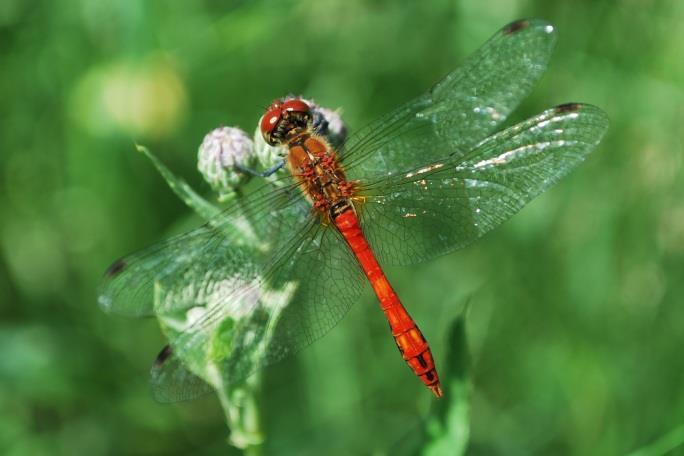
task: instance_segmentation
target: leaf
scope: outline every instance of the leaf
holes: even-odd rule
[[[152,153],[146,147],[136,144],[136,149],[147,157],[153,164],[165,180],[173,192],[188,206],[204,219],[207,220],[214,218],[220,214],[221,210],[216,206],[212,204],[198,194],[184,180],[177,177]]]
[[[670,454],[677,448],[684,445],[684,425],[680,425],[663,436],[654,442],[648,445],[629,453],[629,456],[656,456]]]
[[[469,375],[470,362],[465,329],[465,312],[453,321],[449,332],[448,347],[445,375],[446,381],[443,385],[444,398],[435,407],[426,424],[426,433],[428,437],[428,441],[423,450],[423,454],[427,456],[438,456],[448,454],[453,456],[464,454],[467,448],[470,431],[469,410],[470,412],[469,399],[470,392]]]

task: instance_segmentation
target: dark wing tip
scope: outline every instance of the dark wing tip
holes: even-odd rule
[[[554,108],[555,112],[559,114],[564,113],[576,112],[582,109],[583,105],[579,103],[573,102],[569,102],[571,103],[566,103],[559,105]]]
[[[608,115],[600,108],[592,104],[573,102],[558,105],[553,108],[554,114],[581,113],[592,116],[594,122],[598,124],[603,124],[607,127],[609,122]]]
[[[523,19],[521,20],[515,21],[507,25],[503,29],[503,33],[509,35],[529,27],[530,23],[529,19]]]
[[[169,345],[165,345],[155,359],[153,366],[154,368],[158,368],[162,366],[171,356],[173,354],[173,350],[171,346]]]
[[[112,278],[119,274],[126,266],[126,264],[125,260],[121,259],[120,259],[116,261],[105,271],[105,277],[108,278]]]
[[[590,129],[595,138],[594,144],[598,144],[602,139],[609,127],[609,116],[600,108],[591,104],[572,102],[552,107],[550,111],[555,115],[559,115],[574,114],[583,116],[585,128]]]
[[[522,31],[531,28],[536,31],[540,31],[551,36],[554,32],[554,27],[546,21],[539,19],[522,19],[513,22],[503,27],[502,32],[505,35],[511,35]]]

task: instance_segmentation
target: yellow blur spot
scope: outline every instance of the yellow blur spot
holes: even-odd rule
[[[187,108],[187,95],[182,79],[172,63],[167,59],[153,56],[139,61],[128,61],[92,68],[78,83],[71,96],[70,110],[73,118],[91,133],[100,135],[120,132],[137,137],[150,138],[158,138],[170,136],[181,123]]]

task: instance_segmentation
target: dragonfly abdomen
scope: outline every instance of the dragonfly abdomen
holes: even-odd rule
[[[370,283],[378,299],[388,321],[394,340],[406,363],[428,388],[439,398],[442,394],[439,379],[429,345],[414,321],[396,295],[367,242],[359,224],[355,211],[351,207],[334,218],[334,222],[355,255]]]

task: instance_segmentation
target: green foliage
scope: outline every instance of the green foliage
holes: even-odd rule
[[[653,456],[667,454],[674,454],[675,450],[681,450],[681,446],[684,445],[684,426],[679,426],[666,434],[652,443],[644,447],[630,453],[629,456]]]
[[[447,379],[444,383],[444,400],[440,402],[433,408],[434,412],[425,425],[430,438],[425,444],[423,453],[427,456],[437,456],[449,454],[455,456],[465,454],[467,447],[470,429],[470,387],[468,374],[470,361],[468,353],[466,332],[465,315],[460,315],[453,323],[451,327],[448,341],[446,363],[443,376]]]
[[[412,454],[465,446],[471,454],[659,454],[682,451],[684,307],[684,197],[681,130],[684,101],[684,3],[673,1],[631,2],[560,1],[406,2],[372,1],[290,2],[141,2],[127,1],[26,2],[7,0],[0,5],[0,52],[2,56],[0,160],[0,302],[3,322],[0,326],[0,453],[12,455],[57,454],[238,454],[226,441],[225,414],[215,396],[169,407],[154,403],[147,390],[147,370],[164,341],[155,322],[134,321],[103,315],[96,303],[95,285],[111,260],[201,221],[185,219],[189,212],[131,143],[144,144],[197,191],[196,197],[179,187],[192,200],[210,192],[195,171],[196,151],[206,132],[224,123],[251,131],[264,107],[274,98],[293,91],[313,98],[322,106],[341,107],[351,130],[424,91],[506,22],[525,16],[542,17],[555,25],[560,39],[546,75],[512,122],[564,101],[590,102],[607,110],[612,125],[602,145],[577,171],[473,247],[417,267],[388,269],[387,273],[431,344],[452,398],[436,404],[400,361],[374,298],[368,293],[333,332],[299,355],[264,371],[256,403],[229,401],[260,412],[258,417],[242,412],[242,429],[264,435],[263,454]],[[471,296],[467,320],[468,378],[451,373],[454,351],[448,335],[453,321],[462,314],[463,296]]]
[[[145,147],[138,145],[137,150],[145,155],[154,165],[157,170],[166,181],[171,189],[186,205],[197,213],[202,219],[207,220],[213,219],[220,213],[220,209],[202,197],[188,184],[184,180],[177,177],[153,154]]]

